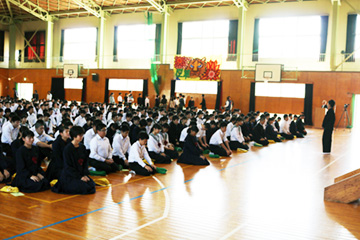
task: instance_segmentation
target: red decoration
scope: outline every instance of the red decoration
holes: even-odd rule
[[[32,157],[32,160],[34,164],[37,164],[37,157],[33,156],[35,157]]]
[[[82,166],[84,161],[83,159],[78,159],[78,163]]]
[[[220,66],[217,62],[217,60],[213,61],[208,61],[207,64],[206,70],[204,74],[202,75],[200,79],[203,80],[219,80],[220,72]]]
[[[190,58],[188,57],[175,56],[174,68],[175,67],[177,69],[185,69],[187,66],[190,60]]]

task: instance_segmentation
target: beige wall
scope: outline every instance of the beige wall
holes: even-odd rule
[[[253,66],[254,64],[251,59],[253,41],[254,19],[264,17],[292,16],[297,15],[303,16],[308,15],[329,15],[329,26],[327,48],[327,54],[330,54],[331,37],[331,24],[332,6],[330,0],[319,0],[313,1],[285,3],[261,4],[251,4],[246,14],[245,34],[244,43],[244,66]],[[175,10],[169,17],[169,25],[167,39],[167,63],[172,64],[173,58],[176,53],[177,39],[177,23],[187,21],[218,19],[238,19],[238,10],[236,6],[224,7],[201,8],[181,10]],[[146,24],[145,13],[134,13],[132,14],[123,14],[113,15],[107,18],[106,22],[104,51],[105,59],[105,68],[145,68],[149,66],[149,59],[142,62],[138,60],[132,61],[126,61],[115,63],[112,61],[114,32],[114,26],[122,24]],[[62,64],[58,62],[60,50],[60,46],[61,30],[66,28],[87,27],[100,27],[100,20],[95,17],[83,17],[77,18],[62,19],[55,21],[54,26],[53,49],[53,64],[54,68]],[[336,53],[338,54],[337,63],[340,63],[342,59],[340,52],[345,49],[347,17],[348,13],[356,13],[346,2],[342,2],[340,9],[338,34],[337,35],[337,48]],[[306,59],[298,59],[296,63],[289,60],[283,60],[277,63],[285,63],[285,69],[312,70],[329,70],[329,56],[327,56],[325,63],[310,62]],[[34,30],[46,30],[46,23],[41,21],[19,23],[19,28],[22,32]],[[20,62],[15,66],[25,68],[42,68],[46,65],[42,63],[26,63]],[[345,63],[340,70],[353,71],[358,71],[360,63]],[[16,48],[18,50],[24,48],[24,40],[21,34],[17,31]],[[153,23],[162,23],[162,15],[159,13],[153,13]],[[223,69],[234,69],[237,65],[233,63],[229,64],[222,62]],[[356,0],[348,0],[356,9],[360,9],[360,1]],[[89,68],[96,68],[96,62],[87,63]],[[7,30],[6,25],[1,28]]]

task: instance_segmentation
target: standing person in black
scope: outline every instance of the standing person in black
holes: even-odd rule
[[[190,108],[194,107],[195,103],[193,99],[193,98],[192,96],[188,103],[188,107]]]
[[[183,109],[185,105],[184,95],[180,94],[179,105],[179,109],[182,110],[183,110]]]
[[[206,101],[203,93],[202,95],[202,100],[200,104],[203,111],[205,111],[207,109],[206,106]]]
[[[139,93],[139,95],[137,99],[137,102],[138,106],[143,107],[144,105],[144,101],[142,95],[141,97],[141,93]]]
[[[33,93],[33,98],[35,101],[39,100],[39,96],[37,91],[36,89],[34,95]]]
[[[329,100],[326,106],[327,109],[328,107],[328,110],[324,118],[322,125],[323,129],[324,129],[322,141],[323,145],[323,153],[326,154],[330,154],[331,150],[332,136],[335,120],[335,115],[334,111],[335,101],[333,100]]]
[[[159,95],[156,95],[155,100],[155,107],[157,107],[158,108],[160,104],[160,100]]]

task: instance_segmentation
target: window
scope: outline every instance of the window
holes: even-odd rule
[[[180,93],[187,93],[206,94],[217,94],[218,82],[216,81],[193,81],[181,80],[177,80],[175,86],[175,92]]]
[[[25,32],[25,39],[30,42],[30,46],[28,45],[26,41],[25,42],[25,57],[24,62],[44,62],[45,60],[45,31],[39,31],[37,32]]]
[[[255,90],[255,96],[266,97],[275,97],[294,98],[305,98],[305,84],[282,83],[281,83],[256,83]]]
[[[64,78],[64,89],[81,89],[82,91],[83,87],[83,78]]]
[[[4,31],[0,31],[0,62],[3,62],[4,60],[4,45],[5,33]]]
[[[108,88],[109,90],[118,91],[143,91],[143,86],[144,80],[142,79],[109,79],[109,83]]]
[[[305,17],[294,17],[272,18],[261,18],[259,21],[259,41],[258,46],[260,58],[310,58],[319,59],[319,55],[321,48],[321,30],[322,24],[320,16],[307,16]]]
[[[77,28],[73,29],[66,29],[62,31],[62,43],[61,54],[60,54],[64,61],[79,60],[91,60],[96,61],[97,47],[97,28]]]
[[[114,57],[114,61],[117,61],[117,59],[150,59],[154,57],[155,51],[156,46],[158,45],[157,55],[160,53],[159,46],[160,34],[157,34],[161,28],[160,24],[156,25],[154,24],[150,25],[142,24],[137,25],[120,25],[115,28],[115,36]]]
[[[356,16],[356,24],[355,41],[355,49],[354,47],[355,55],[354,53],[355,59],[359,59],[360,57],[360,18]]]
[[[186,56],[200,57],[209,56],[213,56],[219,58],[221,58],[228,55],[229,33],[229,20],[214,20],[212,21],[205,21],[183,22],[182,25],[181,53],[180,54]],[[236,43],[233,43],[234,48]]]

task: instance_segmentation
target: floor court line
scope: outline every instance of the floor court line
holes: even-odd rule
[[[165,207],[163,215],[159,218],[153,220],[149,222],[130,230],[118,236],[112,238],[109,240],[117,240],[122,238],[125,236],[129,235],[129,234],[137,231],[153,224],[162,220],[163,219],[167,218],[170,210],[170,198],[168,193],[166,189],[162,192],[164,192],[165,200]],[[165,187],[161,181],[154,176],[153,175],[153,179],[157,181],[161,188],[165,188]]]
[[[72,220],[91,214],[108,208],[119,205],[123,203],[132,201],[136,199],[140,198],[144,196],[144,194],[136,197],[134,197],[130,199],[116,203],[85,213],[66,219],[50,224],[44,226],[39,228],[35,229],[4,239],[4,240],[8,240],[13,239],[19,237],[51,227]],[[153,194],[171,188],[175,187],[178,185],[173,185],[150,192],[150,194]],[[251,160],[247,160],[240,163],[227,167],[218,170],[218,171],[222,171],[226,169],[238,166],[246,163],[250,161]],[[194,178],[184,181],[184,183],[187,183],[193,180]],[[188,167],[192,166],[193,165],[189,165]]]

